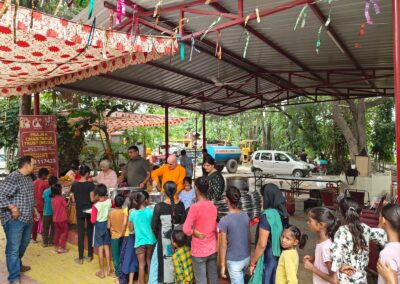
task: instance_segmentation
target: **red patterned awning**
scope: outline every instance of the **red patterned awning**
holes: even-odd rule
[[[142,64],[176,52],[177,48],[177,41],[170,38],[140,35],[136,36],[102,29],[94,29],[90,26],[75,23],[38,12],[34,12],[32,18],[30,9],[19,8],[16,15],[16,33],[14,38],[13,22],[14,6],[11,6],[0,20],[0,96],[8,96],[32,94],[57,85],[70,83],[104,73],[109,73],[133,64]],[[88,44],[91,32],[93,34],[90,47]],[[5,4],[0,1],[0,9]]]
[[[158,115],[141,114],[118,112],[113,112],[110,116],[105,118],[105,122],[107,129],[109,133],[113,133],[118,131],[122,131],[138,127],[148,127],[161,126],[165,124],[164,116]],[[187,121],[187,118],[181,117],[169,117],[168,124],[173,125],[183,123]],[[68,123],[73,124],[83,119],[83,117],[79,117],[77,118],[72,118],[68,120]],[[92,125],[95,127],[98,125],[94,124]]]

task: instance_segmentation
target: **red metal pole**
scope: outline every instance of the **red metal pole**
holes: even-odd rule
[[[203,149],[207,148],[206,147],[206,115],[204,111],[202,114],[202,137]]]
[[[40,114],[40,110],[39,103],[40,105],[39,93],[35,93],[34,96],[34,115],[38,115]]]
[[[394,81],[395,93],[394,98],[395,98],[396,132],[396,149],[397,171],[397,200],[400,204],[400,181],[399,177],[400,173],[400,0],[393,0],[393,37],[394,75]]]
[[[165,146],[166,160],[169,154],[169,122],[168,124],[169,118],[169,111],[168,106],[165,106]]]
[[[243,17],[243,0],[238,0],[238,15],[239,17]]]

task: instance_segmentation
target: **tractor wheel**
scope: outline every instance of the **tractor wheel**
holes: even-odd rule
[[[238,168],[238,162],[236,160],[232,159],[231,159],[226,163],[226,167],[229,173],[236,173]]]

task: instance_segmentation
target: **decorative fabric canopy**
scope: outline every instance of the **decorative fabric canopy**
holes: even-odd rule
[[[171,38],[140,35],[134,35],[101,29],[97,29],[92,26],[74,23],[67,20],[58,18],[23,8],[19,8],[15,15],[15,7],[11,5],[0,21],[0,96],[8,96],[32,94],[62,84],[70,83],[104,73],[109,73],[129,65],[145,63],[176,52],[177,48],[177,41]],[[13,24],[14,15],[16,16],[14,31]],[[0,10],[4,4],[0,3]]]
[[[161,126],[165,124],[165,120],[164,116],[158,115],[141,114],[118,112],[113,112],[110,116],[105,118],[105,123],[107,127],[109,133],[131,129],[137,127],[148,127]],[[169,117],[168,122],[169,125],[173,125],[183,123],[188,120],[187,118],[179,117]],[[79,121],[85,118],[82,117],[77,118],[73,118],[68,120],[69,124],[74,124]],[[92,127],[99,127],[96,123]]]

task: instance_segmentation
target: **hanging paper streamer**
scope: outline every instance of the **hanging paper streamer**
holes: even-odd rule
[[[243,54],[243,58],[246,58],[247,51],[249,43],[250,37],[250,33],[246,30],[245,29],[246,37],[246,41]]]
[[[365,32],[365,25],[363,24],[361,24],[358,36],[359,41],[361,37],[364,36]],[[355,44],[355,48],[357,49],[361,48],[361,44],[358,42],[356,43]]]
[[[7,12],[9,7],[10,7],[11,1],[12,0],[6,0],[3,4],[3,5],[0,11],[0,19],[1,19],[3,15]]]
[[[373,22],[370,15],[369,10],[371,3],[374,7],[375,14],[380,14],[380,8],[376,0],[366,0],[365,3],[365,10],[364,12],[367,24],[373,24]]]
[[[94,0],[90,0],[89,5],[88,19],[90,19],[92,16],[94,5]]]
[[[249,20],[250,16],[251,15],[247,15],[245,19],[244,26],[246,26]]]
[[[215,52],[215,56],[218,56],[219,50],[221,39],[221,32],[219,31],[217,31],[216,46]]]
[[[123,0],[118,0],[117,5],[117,12],[116,23],[117,25],[121,23],[122,19],[122,15],[125,15],[126,8],[125,7],[125,1]]]
[[[216,25],[221,21],[221,16],[219,16],[216,20],[212,22],[212,23],[205,31],[202,35],[200,39],[201,40],[203,40],[209,31]]]
[[[13,31],[14,43],[16,43],[16,37],[17,25],[17,21],[16,19],[19,6],[19,0],[15,0],[15,6],[13,18]]]
[[[184,61],[185,57],[185,48],[184,41],[180,41],[179,44],[179,49],[180,57],[181,61]],[[176,37],[178,40],[183,38],[181,37],[183,36],[178,35]],[[173,40],[175,38],[174,36]]]
[[[160,1],[156,4],[155,9],[153,14],[153,18],[157,17],[157,14],[158,16],[160,10],[163,3],[163,0],[158,0]]]
[[[319,53],[319,51],[321,44],[321,35],[323,26],[321,25],[318,31],[317,39],[316,44],[316,52]]]
[[[332,0],[329,0],[328,3],[330,5],[328,17],[325,23],[325,27],[328,27],[331,21],[331,17],[332,7],[331,2],[332,4]]]
[[[191,40],[191,49],[189,59],[189,61],[193,61],[192,60],[193,51],[197,51],[195,52],[199,53],[201,52],[195,47],[195,39],[192,33]]]
[[[114,11],[110,9],[109,10],[109,28],[111,32],[112,30],[114,19]]]
[[[306,10],[307,10],[308,5],[304,5],[304,6],[301,11],[297,18],[296,23],[294,29],[295,30],[296,30],[299,23],[301,22],[301,28],[303,28],[305,26],[307,14]]]
[[[94,17],[91,27],[91,28],[88,38],[87,46],[91,46],[92,44],[93,37],[95,29],[96,23],[96,17]]]
[[[256,7],[255,10],[256,15],[257,19],[257,23],[261,23],[259,22],[261,21],[258,7]]]
[[[219,48],[217,56],[220,61],[222,58],[222,47],[223,46],[219,45]]]
[[[32,30],[33,24],[33,17],[35,6],[35,0],[32,0],[31,16],[30,21],[30,27]]]

